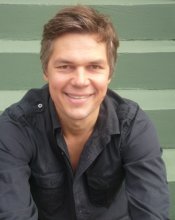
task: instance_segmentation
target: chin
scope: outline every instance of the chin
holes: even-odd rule
[[[83,115],[73,115],[69,116],[70,119],[75,120],[83,120],[87,118],[87,116]]]
[[[69,116],[67,117],[73,120],[82,120],[88,118],[89,114],[88,114],[84,112],[79,113],[81,112],[79,112],[78,114],[78,110],[77,113],[76,111],[74,115],[72,112],[66,116]]]

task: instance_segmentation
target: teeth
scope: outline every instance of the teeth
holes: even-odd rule
[[[88,97],[89,96],[77,96],[69,95],[70,98],[77,99],[84,99]]]

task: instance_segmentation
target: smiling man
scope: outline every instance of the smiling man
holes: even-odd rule
[[[136,103],[122,98],[108,88],[117,58],[118,39],[113,26],[109,18],[91,8],[83,6],[72,6],[62,10],[44,26],[41,48],[41,59],[44,76],[47,83],[42,89],[32,89],[24,96],[22,100],[6,109],[0,117],[0,219],[7,220],[128,220],[168,220],[169,199],[165,168],[161,156],[161,151],[154,127],[149,119]]]
[[[45,72],[45,79],[48,81],[50,94],[55,104],[56,109],[59,116],[68,122],[74,122],[76,120],[84,120],[85,123],[90,117],[93,125],[94,125],[97,119],[99,112],[100,105],[104,98],[106,94],[107,88],[110,81],[110,71],[106,51],[106,46],[104,42],[98,42],[98,36],[94,34],[90,34],[68,33],[58,38],[54,43],[54,48],[49,60],[47,68]],[[81,121],[80,125],[82,125],[82,121]],[[86,127],[86,124],[83,125]]]

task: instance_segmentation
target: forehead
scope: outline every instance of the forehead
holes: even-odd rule
[[[79,58],[86,59],[94,57],[96,59],[107,59],[106,52],[106,45],[104,42],[100,42],[97,35],[93,34],[92,34],[68,33],[70,34],[65,34],[57,38],[53,43],[52,50],[51,59],[54,58],[59,57],[68,59],[71,58]]]
[[[67,33],[55,39],[53,43],[53,49],[56,49],[58,46],[60,51],[61,48],[63,50],[68,48],[71,49],[82,49],[82,48],[86,49],[90,49],[97,48],[95,49],[102,48],[107,48],[104,46],[106,46],[105,42],[103,42],[99,41],[99,38],[97,34],[93,34],[77,33]]]

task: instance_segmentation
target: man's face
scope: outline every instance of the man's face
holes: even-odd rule
[[[45,75],[45,78],[48,82],[49,86],[50,94],[55,105],[59,117],[69,120],[82,120],[86,119],[91,120],[98,115],[100,105],[103,100],[107,90],[108,85],[110,81],[109,76],[110,68],[107,60],[106,47],[105,43],[97,42],[97,35],[86,34],[82,34],[70,33],[62,36],[55,40],[53,47],[53,51],[50,58]]]

